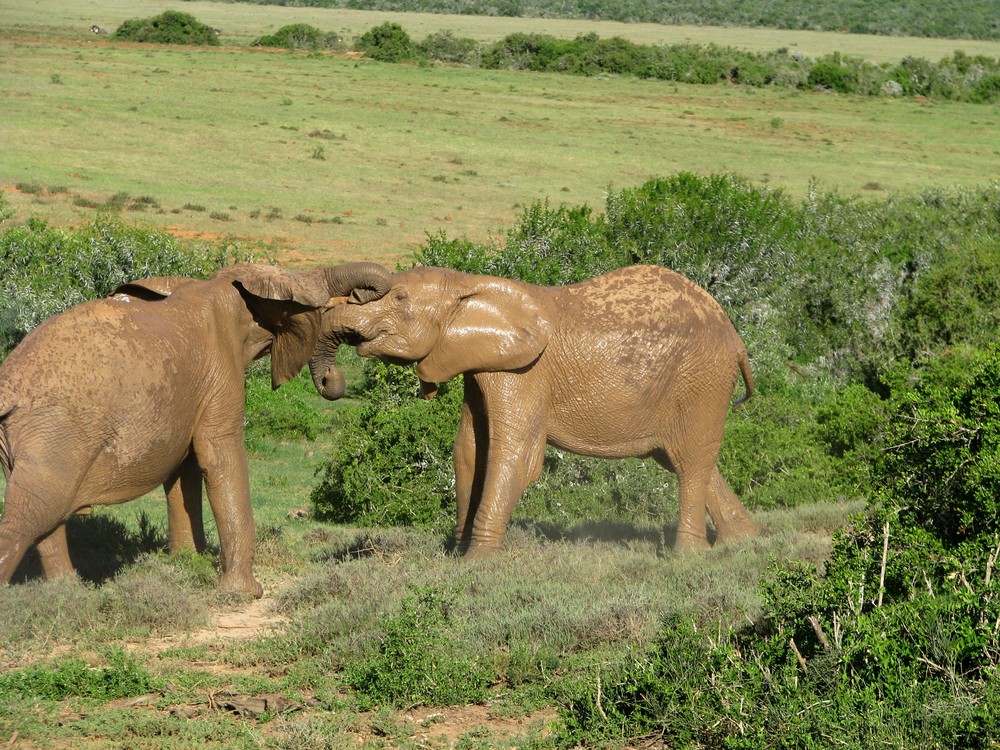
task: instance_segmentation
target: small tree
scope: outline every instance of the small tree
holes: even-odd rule
[[[218,35],[215,29],[198,21],[190,14],[174,11],[167,11],[158,16],[142,19],[131,19],[123,22],[111,37],[118,40],[149,43],[203,45],[215,46],[219,45]]]
[[[354,49],[363,53],[369,58],[385,62],[398,62],[420,58],[420,52],[405,30],[397,23],[387,22],[369,30],[356,41]]]

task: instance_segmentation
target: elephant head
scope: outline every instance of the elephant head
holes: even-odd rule
[[[354,262],[307,271],[290,271],[278,267],[244,263],[232,265],[217,272],[212,278],[230,279],[257,325],[254,336],[248,337],[249,360],[270,354],[272,385],[275,389],[295,376],[312,356],[321,332],[322,310],[349,299],[361,302],[377,299],[388,290],[390,273],[380,265],[367,262]],[[114,294],[149,300],[167,297],[192,280],[184,277],[155,277],[130,282],[117,288]],[[344,377],[332,362],[326,377],[332,382],[340,382],[339,393],[331,393],[327,398],[338,398],[343,395]]]
[[[393,274],[387,293],[373,300],[354,294],[344,303],[324,312],[323,331],[310,365],[321,394],[336,393],[337,373],[333,358],[339,343],[355,345],[360,356],[374,357],[393,364],[415,364],[424,395],[433,396],[436,385],[464,372],[516,370],[533,362],[543,352],[551,332],[547,314],[536,301],[528,284],[494,277],[471,275],[443,268],[421,267]]]

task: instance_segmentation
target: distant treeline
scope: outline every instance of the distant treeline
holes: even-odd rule
[[[533,0],[245,0],[257,4],[494,16],[566,18],[687,25],[737,26],[830,31],[885,35],[977,39],[1000,39],[1000,19],[995,0],[953,0],[949,2],[934,0],[858,0],[848,3],[817,3],[806,0],[746,0],[736,3],[722,0]]]
[[[391,62],[411,60],[433,60],[484,68],[556,72],[584,75],[624,75],[670,81],[707,84],[726,82],[747,86],[829,90],[837,92],[881,96],[914,96],[985,103],[1000,100],[1000,60],[984,56],[971,56],[959,51],[937,63],[909,56],[896,64],[878,65],[837,52],[813,60],[788,48],[762,54],[719,45],[641,45],[619,37],[603,39],[592,33],[565,40],[547,35],[516,33],[488,46],[447,32],[433,33],[420,43],[415,43],[397,23],[385,23],[364,33],[353,46],[370,58]]]

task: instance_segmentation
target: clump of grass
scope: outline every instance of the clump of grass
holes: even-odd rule
[[[43,195],[45,191],[42,185],[36,182],[17,182],[15,185],[16,190],[22,193],[36,195]]]
[[[78,194],[75,194],[73,200],[73,205],[81,207],[95,209],[101,208],[103,204]]]
[[[185,203],[182,207],[183,210],[198,212],[203,212],[208,211],[206,207],[200,204],[193,203]]]
[[[122,210],[128,202],[130,198],[129,192],[119,191],[106,200],[102,207],[108,210],[117,211]]]
[[[215,220],[222,221],[230,221],[231,219],[230,214],[226,212],[214,211],[209,214],[210,218]]]
[[[326,140],[336,140],[347,141],[347,133],[338,135],[327,129],[315,130],[309,133],[309,137],[318,138]]]

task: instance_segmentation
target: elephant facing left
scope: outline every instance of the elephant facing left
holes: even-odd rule
[[[263,591],[252,572],[255,539],[244,438],[245,368],[255,359],[270,355],[272,384],[275,388],[295,376],[311,356],[320,332],[322,310],[338,298],[375,299],[388,289],[388,273],[376,263],[354,263],[302,272],[246,263],[225,267],[206,280],[161,276],[124,284],[109,298],[83,303],[38,325],[0,365],[0,460],[8,483],[0,526],[0,585],[7,584],[29,546],[37,545],[45,578],[72,574],[64,522],[68,516],[95,504],[115,504],[134,499],[162,485],[167,495],[169,549],[203,548],[202,483],[218,528],[221,551],[220,587],[261,597]]]

